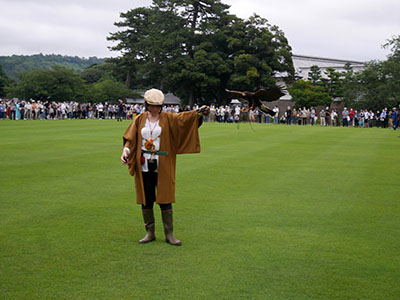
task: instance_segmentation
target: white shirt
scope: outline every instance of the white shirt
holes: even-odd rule
[[[235,115],[240,115],[240,108],[241,107],[237,106],[235,108]]]
[[[148,118],[146,121],[145,126],[141,129],[142,141],[142,150],[147,150],[145,147],[145,142],[150,140],[152,137],[155,148],[158,152],[160,145],[160,137],[162,129],[159,125],[159,120],[154,123],[150,122]],[[143,153],[143,158],[144,156],[145,160],[144,164],[142,164],[142,171],[144,172],[148,172],[149,170],[148,171],[147,159],[151,158],[152,154],[148,153]],[[157,169],[154,171],[158,172],[158,155],[153,156],[157,161]]]

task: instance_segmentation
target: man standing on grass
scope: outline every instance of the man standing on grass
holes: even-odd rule
[[[121,100],[119,100],[118,108],[117,117],[117,122],[120,121],[122,122],[122,117],[124,108],[123,101]]]
[[[391,116],[393,129],[396,130],[398,126],[398,121],[399,117],[396,107],[393,107],[393,108]]]
[[[3,120],[3,118],[5,110],[5,104],[0,98],[0,120]]]
[[[240,106],[238,105],[236,105],[234,111],[235,111],[234,114],[234,119],[235,123],[239,123],[240,121]]]
[[[320,124],[321,126],[325,126],[325,113],[324,109],[322,109],[319,114],[320,116]]]
[[[314,107],[311,107],[310,112],[310,117],[311,125],[313,126],[315,122],[316,115],[316,111]]]
[[[330,124],[330,112],[329,107],[326,107],[325,112],[325,126],[329,126]]]
[[[274,124],[278,124],[279,122],[279,109],[277,105],[275,105],[273,109],[274,113],[275,113],[274,118]]]
[[[349,120],[349,112],[345,106],[344,109],[342,113],[342,121],[343,127],[348,127],[349,122],[348,118]]]
[[[350,108],[349,113],[350,122],[349,120],[349,126],[354,127],[354,120],[355,110],[352,108]]]
[[[290,106],[287,106],[286,115],[286,123],[287,125],[291,125],[291,121],[292,111]]]

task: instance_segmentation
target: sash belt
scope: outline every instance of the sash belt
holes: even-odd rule
[[[168,155],[168,152],[158,151],[142,150],[141,149],[142,153],[145,153],[159,155]]]

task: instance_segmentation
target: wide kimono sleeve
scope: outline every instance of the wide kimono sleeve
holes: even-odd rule
[[[131,123],[128,127],[123,136],[123,146],[128,148],[130,149],[130,153],[128,159],[128,168],[131,175],[134,176],[135,172],[136,164],[136,157],[138,138],[138,118],[136,117]]]
[[[190,111],[177,114],[171,114],[172,117],[170,129],[174,147],[177,154],[192,153],[200,153],[200,143],[198,129],[201,124],[197,111]]]

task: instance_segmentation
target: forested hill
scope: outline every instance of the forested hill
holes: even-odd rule
[[[27,56],[23,55],[0,56],[0,62],[6,75],[16,80],[20,79],[18,74],[19,74],[38,69],[48,69],[55,65],[60,65],[79,72],[83,70],[89,66],[95,64],[103,64],[105,61],[105,59],[95,57],[85,58],[58,55],[54,54],[47,55],[39,54]]]

